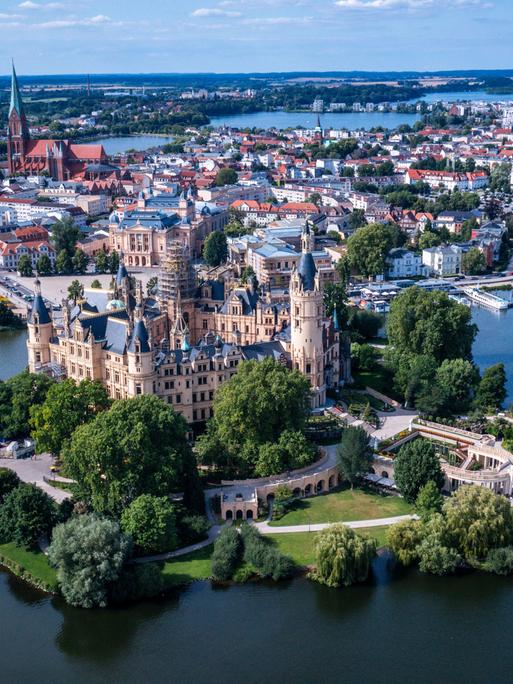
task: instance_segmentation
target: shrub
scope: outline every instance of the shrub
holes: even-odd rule
[[[195,514],[186,514],[179,519],[178,526],[178,531],[181,543],[185,546],[205,539],[208,533],[209,525],[208,520],[203,516]]]
[[[375,540],[362,537],[353,530],[342,524],[335,524],[321,531],[318,536],[315,543],[316,561],[316,570],[313,576],[316,580],[331,587],[348,586],[357,582],[365,581],[368,576],[372,559],[375,555],[377,545]]]
[[[266,540],[260,534],[257,529],[246,524],[241,527],[241,532],[244,545],[244,561],[254,567],[260,576],[264,578],[271,577],[276,581],[290,576],[293,572],[294,564],[292,560],[286,556],[282,554]]]
[[[424,439],[417,439],[406,444],[400,448],[395,460],[394,475],[397,487],[409,503],[414,503],[420,491],[429,481],[433,481],[440,490],[443,485],[444,478],[434,446]]]
[[[418,546],[419,565],[420,571],[438,575],[445,575],[453,573],[461,563],[461,557],[455,549],[444,545],[434,536],[429,536]]]
[[[502,547],[500,548],[493,549],[489,552],[483,567],[483,569],[490,572],[501,575],[509,575],[513,573],[513,547]]]
[[[232,578],[241,554],[241,538],[237,529],[233,527],[229,527],[222,530],[215,543],[212,558],[212,575],[215,580],[226,581]]]

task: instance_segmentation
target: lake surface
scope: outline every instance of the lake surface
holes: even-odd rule
[[[122,154],[130,150],[134,149],[138,151],[143,151],[152,147],[160,147],[173,141],[173,136],[168,136],[143,135],[139,136],[109,137],[95,139],[90,142],[97,142],[102,144],[107,154],[110,155]]]
[[[4,380],[24,370],[28,363],[26,343],[26,329],[21,330],[9,331],[0,330],[0,380]]]
[[[166,599],[117,610],[80,610],[65,606],[61,600],[47,597],[0,570],[0,653],[2,657],[2,681],[7,684],[35,682],[74,684],[166,682],[185,684],[216,684],[222,682],[314,684],[314,682],[392,684],[399,682],[469,684],[511,680],[513,633],[511,627],[512,579],[476,573],[460,577],[437,578],[412,571],[389,574],[385,560],[377,560],[375,577],[368,584],[334,590],[300,579],[276,585],[260,583],[217,589],[206,582],[196,583]]]
[[[505,102],[509,102],[513,101],[513,94],[491,94],[484,91],[449,91],[443,92],[430,93],[420,98],[413,99],[408,102],[415,102],[421,100],[430,103],[440,101],[449,102],[464,101]]]
[[[271,112],[258,112],[229,116],[211,117],[211,126],[221,126],[225,125],[236,128],[260,128],[265,129],[272,128],[281,129],[302,127],[307,128],[314,128],[317,124],[317,113],[311,112],[296,112],[275,111]],[[403,124],[411,125],[420,118],[418,114],[390,112],[332,113],[320,113],[321,125],[325,128],[367,129],[380,126],[389,129],[393,129]]]

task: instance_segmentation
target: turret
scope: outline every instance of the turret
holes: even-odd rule
[[[35,296],[30,310],[27,317],[28,333],[28,339],[27,346],[28,350],[29,368],[30,372],[37,372],[41,370],[43,365],[50,363],[50,350],[49,346],[53,332],[53,326],[51,316],[44,302],[41,292],[41,284],[37,277],[35,283]]]
[[[141,394],[149,394],[153,393],[153,384],[155,377],[155,369],[153,355],[147,329],[143,319],[142,306],[136,305],[134,317],[135,321],[134,327],[129,339],[127,350],[128,362],[128,390],[129,396],[135,396]]]

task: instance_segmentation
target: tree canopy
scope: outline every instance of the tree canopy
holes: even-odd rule
[[[228,253],[226,235],[222,232],[218,231],[214,231],[206,238],[203,250],[203,257],[209,266],[215,267],[226,261]]]
[[[59,525],[54,529],[48,555],[50,562],[57,570],[57,576],[60,588],[65,599],[70,605],[87,608],[107,606],[110,586],[118,580],[123,565],[128,555],[130,547],[129,541],[120,531],[117,521],[88,514],[74,516],[68,521]]]
[[[388,335],[390,344],[394,349],[395,353],[410,352],[416,355],[423,354],[430,356],[438,362],[448,359],[463,358],[470,359],[474,339],[477,332],[477,326],[471,322],[471,312],[469,308],[450,299],[447,294],[439,291],[429,292],[414,286],[403,291],[392,301],[388,322]]]
[[[293,439],[291,435],[280,440],[282,434],[302,432],[310,406],[310,387],[307,379],[297,370],[292,371],[268,357],[261,362],[247,361],[240,364],[237,374],[219,388],[214,399],[214,417],[208,422],[207,432],[197,440],[197,449],[202,462],[222,466],[244,475],[252,474],[259,457],[259,449],[266,444],[276,445],[285,452],[285,442]],[[271,449],[265,458],[274,459]]]
[[[186,437],[188,429],[186,421],[156,396],[144,395],[135,398],[115,402],[109,410],[101,412],[91,421],[77,428],[62,452],[65,472],[76,481],[80,496],[90,503],[95,511],[117,515],[136,498],[142,494],[166,495],[173,491],[184,491],[184,504],[201,506],[202,498],[198,490],[198,478],[193,456]]]
[[[148,494],[143,494],[133,501],[123,512],[121,516],[121,527],[124,533],[132,538],[136,551],[142,554],[155,554],[173,550],[178,545],[177,522],[175,509],[167,497],[158,497]]]
[[[429,481],[433,481],[440,490],[443,485],[444,477],[440,465],[439,459],[432,444],[426,440],[420,438],[403,445],[400,449],[394,461],[394,477],[397,487],[408,502],[414,503],[420,491]]]
[[[351,488],[366,474],[369,472],[373,461],[373,451],[370,445],[369,436],[365,430],[361,427],[355,427],[349,426],[343,430],[341,440],[337,450],[338,464],[341,476],[351,484]]]
[[[44,374],[31,374],[26,370],[4,381],[0,381],[0,433],[4,438],[13,439],[28,436],[29,428],[30,408],[42,404],[50,387],[56,382]]]
[[[395,226],[379,224],[370,224],[359,228],[349,239],[347,253],[351,266],[359,273],[367,277],[374,276],[385,273],[386,263],[386,259],[391,248],[397,246],[401,241],[398,230]]]
[[[504,364],[502,362],[486,368],[477,388],[475,403],[477,407],[485,411],[492,411],[501,410],[506,397],[506,376]]]
[[[33,407],[30,411],[30,423],[32,427],[32,436],[36,442],[36,448],[39,453],[47,451],[56,455],[60,454],[62,447],[71,437],[74,431],[78,426],[88,422],[101,411],[108,409],[111,403],[107,391],[99,381],[84,380],[77,385],[73,379],[67,379],[50,387],[43,404]]]
[[[32,484],[21,484],[6,494],[0,507],[0,543],[13,541],[19,546],[30,548],[36,548],[39,538],[49,535],[56,518],[56,507],[52,499],[38,487]]]

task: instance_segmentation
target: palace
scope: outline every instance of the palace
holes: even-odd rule
[[[238,364],[244,360],[270,357],[303,373],[309,380],[312,390],[312,408],[325,405],[327,390],[338,386],[350,378],[350,354],[347,336],[340,332],[336,312],[330,318],[325,315],[321,282],[311,251],[311,236],[307,228],[302,237],[302,255],[292,273],[287,301],[274,303],[271,292],[260,294],[254,286],[207,280],[196,286],[191,264],[179,242],[172,245],[161,273],[158,296],[144,296],[142,284],[129,276],[123,261],[110,290],[87,289],[83,300],[72,307],[64,300],[62,322],[54,321],[42,298],[40,281],[36,280],[36,295],[28,316],[28,345],[29,367],[32,372],[46,372],[58,377],[70,377],[79,381],[87,378],[102,381],[112,398],[120,399],[145,394],[156,394],[192,423],[204,421],[212,415],[212,404],[217,388],[236,373]]]
[[[110,176],[118,170],[108,164],[108,159],[102,144],[74,144],[67,140],[43,139],[32,141],[24,109],[16,73],[13,65],[12,76],[11,96],[8,119],[8,166],[10,175],[40,175],[47,174],[55,180],[62,181],[78,178],[89,180],[98,180],[106,176]]]

